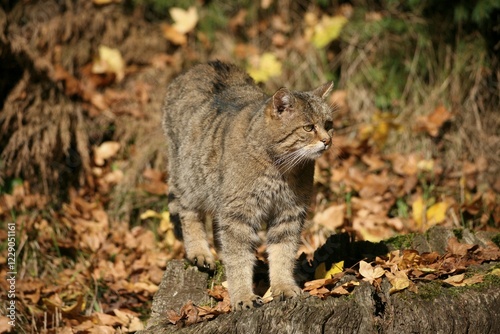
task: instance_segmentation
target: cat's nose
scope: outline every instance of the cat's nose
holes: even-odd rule
[[[331,143],[331,138],[324,138],[322,139],[321,140],[321,141],[325,146],[326,149]]]

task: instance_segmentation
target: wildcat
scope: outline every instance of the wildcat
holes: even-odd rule
[[[253,293],[252,283],[256,244],[260,241],[257,233],[263,222],[267,224],[267,249],[271,290],[274,296],[286,299],[302,293],[293,276],[295,257],[313,186],[314,160],[331,147],[332,133],[332,109],[323,99],[332,90],[333,83],[327,83],[309,92],[299,92],[281,88],[269,97],[256,85],[248,74],[234,65],[218,61],[196,66],[177,78],[170,84],[164,103],[162,125],[167,138],[168,156],[169,211],[174,225],[180,224],[187,258],[198,266],[215,269],[214,257],[209,249],[203,218],[209,213],[217,223],[217,232],[221,245],[220,254],[226,270],[229,293],[233,309],[239,310],[259,306],[263,303],[261,298]]]

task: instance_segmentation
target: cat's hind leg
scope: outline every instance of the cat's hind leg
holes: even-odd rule
[[[174,227],[174,233],[178,238],[183,240],[187,259],[199,267],[210,270],[215,270],[215,262],[214,257],[210,250],[204,222],[200,213],[194,210],[189,210],[184,207],[179,199],[172,190],[168,195],[169,199],[169,207],[170,219]]]

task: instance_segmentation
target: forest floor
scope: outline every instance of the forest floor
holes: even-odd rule
[[[402,234],[423,233],[436,225],[457,231],[457,238],[443,246],[443,252],[419,252],[413,249],[399,250],[348,265],[341,260],[315,264],[313,275],[305,283],[304,290],[321,298],[350,294],[357,287],[356,281],[334,286],[346,272],[375,285],[385,276],[391,283],[395,292],[407,289],[417,292],[416,280],[439,280],[452,287],[476,284],[500,274],[497,267],[487,274],[468,273],[468,266],[500,260],[500,178],[498,174],[498,133],[484,125],[493,119],[497,125],[499,115],[484,112],[472,123],[473,106],[464,103],[465,112],[435,89],[428,100],[399,108],[397,100],[388,111],[385,98],[379,99],[364,88],[349,84],[344,72],[357,71],[351,61],[345,69],[336,57],[347,57],[351,51],[337,52],[336,46],[349,50],[349,43],[339,44],[324,52],[327,44],[336,41],[357,8],[345,6],[327,11],[314,6],[303,9],[300,30],[285,24],[292,14],[276,10],[253,18],[251,9],[235,11],[227,20],[228,28],[209,32],[198,15],[210,16],[210,7],[170,12],[170,23],[137,19],[145,13],[123,13],[119,4],[96,0],[92,3],[78,2],[77,8],[60,10],[60,16],[40,17],[33,25],[15,26],[16,15],[30,16],[28,7],[12,9],[0,23],[11,26],[1,47],[11,46],[11,62],[19,51],[22,59],[10,72],[16,80],[5,95],[0,119],[2,158],[1,162],[0,220],[4,227],[0,231],[0,277],[15,277],[12,281],[1,279],[2,297],[10,302],[1,306],[0,332],[51,333],[113,333],[134,332],[143,328],[168,260],[184,258],[182,243],[175,239],[168,214],[164,140],[160,125],[161,102],[172,78],[193,64],[215,58],[233,61],[245,67],[269,94],[281,86],[299,89],[312,88],[328,80],[338,80],[329,102],[336,107],[334,148],[316,161],[315,193],[297,257],[312,261],[314,253],[335,232],[349,232],[353,238],[377,243]],[[210,288],[214,303],[204,307],[189,305],[167,314],[172,323],[207,320],[230,310],[225,289],[219,280]],[[493,241],[472,245],[460,239],[461,230],[489,233]],[[373,23],[389,13],[373,11],[362,19]],[[31,121],[34,129],[50,129],[37,139],[28,128]],[[79,54],[81,45],[92,45],[93,53]],[[265,263],[265,245],[257,249],[257,257]],[[366,64],[370,57],[357,55],[354,59]],[[189,319],[190,309],[196,309],[197,319]],[[81,8],[89,10],[89,15],[75,14]],[[38,37],[26,43],[25,35]],[[16,311],[7,309],[12,301]],[[334,71],[328,64],[342,67]]]

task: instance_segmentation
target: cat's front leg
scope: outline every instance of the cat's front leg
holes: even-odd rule
[[[220,218],[220,222],[219,229],[221,245],[222,258],[226,272],[228,287],[231,303],[233,310],[241,310],[248,309],[263,305],[263,300],[253,292],[253,270],[255,262],[255,247],[259,240],[256,227],[252,225],[247,221],[233,217]]]
[[[283,214],[274,220],[268,230],[267,237],[267,250],[269,263],[269,267],[271,290],[274,297],[280,299],[291,298],[300,295],[302,291],[296,282],[293,275],[295,264],[295,256],[297,251],[300,238],[300,234],[303,224],[303,215],[300,209],[297,214]]]

